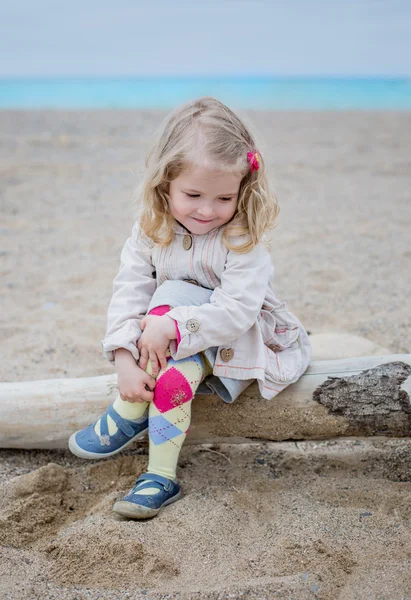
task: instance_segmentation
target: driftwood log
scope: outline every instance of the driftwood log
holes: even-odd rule
[[[193,418],[187,441],[194,443],[200,442],[245,441],[251,439],[260,439],[276,441],[310,439],[323,439],[338,436],[364,436],[381,435],[402,437],[411,435],[411,354],[346,358],[335,360],[313,361],[298,382],[288,387],[270,402],[262,399],[254,383],[230,406],[217,397],[197,395],[193,404]],[[30,382],[0,384],[0,448],[65,448],[70,434],[94,421],[114,399],[117,393],[116,379],[114,375],[74,379],[58,379]]]

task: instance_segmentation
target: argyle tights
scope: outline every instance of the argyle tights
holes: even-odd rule
[[[148,407],[149,427],[149,459],[148,472],[157,474],[175,480],[178,460],[181,448],[185,440],[191,421],[191,405],[198,386],[209,370],[206,359],[199,353],[176,362],[167,351],[167,366],[158,373],[152,402],[132,403],[125,401],[118,395],[114,403],[114,409],[125,419],[138,419],[143,415]],[[116,424],[108,417],[109,432]],[[145,371],[152,375],[150,360]],[[161,314],[157,308],[149,314]]]

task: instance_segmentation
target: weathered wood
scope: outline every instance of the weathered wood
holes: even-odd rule
[[[243,441],[252,438],[278,441],[292,439],[321,439],[338,436],[367,435],[411,436],[411,354],[348,358],[329,361],[313,361],[298,382],[288,387],[272,401],[261,399],[256,383],[231,405],[227,405],[219,397],[196,396],[193,406],[193,418],[187,442]],[[114,399],[117,391],[115,374],[107,376],[76,379],[58,379],[30,382],[0,384],[0,448],[65,448],[70,434],[94,421]]]
[[[326,407],[334,414],[342,415],[350,424],[345,434],[352,435],[373,435],[377,434],[400,435],[411,435],[411,407],[409,394],[400,386],[409,378],[411,371],[411,366],[403,362],[392,362],[361,372],[357,375],[340,378],[329,378],[314,391],[313,399]]]

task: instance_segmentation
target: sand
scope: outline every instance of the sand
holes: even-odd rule
[[[128,522],[111,513],[112,502],[128,489],[147,464],[147,447],[135,447],[119,457],[101,463],[82,461],[63,451],[0,451],[0,598],[112,599],[123,598],[242,599],[411,600],[410,492],[411,488],[411,440],[375,438],[183,447],[179,471],[185,497],[148,522]],[[100,375],[114,372],[100,350],[113,278],[118,269],[120,250],[131,228],[133,215],[132,192],[142,167],[145,149],[163,113],[126,111],[74,112],[4,112],[0,112],[0,200],[1,206],[0,245],[2,293],[0,381],[14,381]],[[263,147],[282,207],[273,245],[277,296],[285,300],[312,333],[340,331],[363,336],[397,353],[411,352],[410,303],[410,265],[411,113],[249,113],[265,140]]]

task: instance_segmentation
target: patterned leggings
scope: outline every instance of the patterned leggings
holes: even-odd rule
[[[148,472],[157,474],[172,479],[176,479],[176,471],[179,454],[186,437],[191,421],[191,404],[197,389],[204,377],[211,373],[212,369],[202,352],[178,361],[173,360],[168,349],[167,354],[167,366],[159,372],[156,381],[153,401],[149,403],[126,403],[118,396],[113,407],[127,418],[136,419],[142,416],[148,407],[149,425],[149,461]],[[171,309],[167,305],[163,311],[155,309],[148,314],[163,314]],[[152,376],[151,364],[149,360],[146,370]],[[127,415],[124,414],[124,407],[127,411]]]

